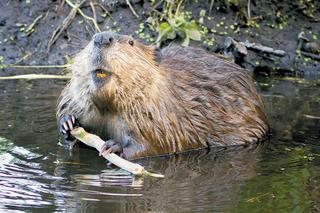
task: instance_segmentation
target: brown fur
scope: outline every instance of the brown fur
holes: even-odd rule
[[[112,139],[124,145],[124,153],[128,158],[132,158],[181,152],[193,149],[211,146],[223,146],[244,144],[256,141],[264,137],[269,129],[260,98],[257,93],[249,75],[240,67],[219,57],[209,54],[203,50],[189,47],[168,47],[162,50],[161,62],[157,62],[154,47],[144,45],[136,41],[133,46],[128,44],[129,36],[119,36],[111,46],[101,50],[102,58],[102,64],[107,64],[112,74],[111,80],[99,88],[95,85],[90,74],[91,70],[92,42],[78,55],[72,68],[73,77],[62,93],[59,102],[57,116],[60,117],[65,114],[72,114],[79,118],[80,122],[84,127],[106,139]]]

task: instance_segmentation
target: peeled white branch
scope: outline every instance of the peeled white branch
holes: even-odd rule
[[[38,74],[26,74],[24,75],[5,76],[1,76],[0,79],[1,80],[6,80],[23,79],[29,80],[38,79],[70,79],[71,77],[72,76],[60,75],[54,75]]]
[[[155,177],[159,177],[163,178],[164,176],[160,174],[157,174],[151,173],[147,171],[140,165],[126,160],[113,153],[102,153],[102,156],[108,160],[108,161],[124,170],[125,170],[135,175],[142,175]],[[87,145],[95,148],[100,152],[105,142],[99,137],[96,135],[86,132],[83,128],[79,127],[72,130],[71,134],[76,138]]]

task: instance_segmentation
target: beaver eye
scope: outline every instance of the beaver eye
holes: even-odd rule
[[[133,40],[129,40],[128,42],[132,47],[134,45],[134,41]]]

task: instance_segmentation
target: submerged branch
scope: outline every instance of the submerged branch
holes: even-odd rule
[[[112,163],[113,164],[135,175],[150,176],[155,177],[159,177],[163,178],[164,176],[160,174],[157,174],[151,173],[147,171],[140,165],[126,160],[113,153],[102,153],[102,156]],[[100,152],[105,142],[99,137],[96,135],[91,134],[87,132],[83,129],[83,128],[79,127],[73,130],[72,129],[71,134],[76,138],[87,145],[95,148]]]

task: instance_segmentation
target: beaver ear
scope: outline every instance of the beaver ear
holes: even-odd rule
[[[161,58],[162,54],[161,53],[161,49],[157,47],[154,47],[154,52],[155,62],[158,64],[162,63],[161,62]]]

